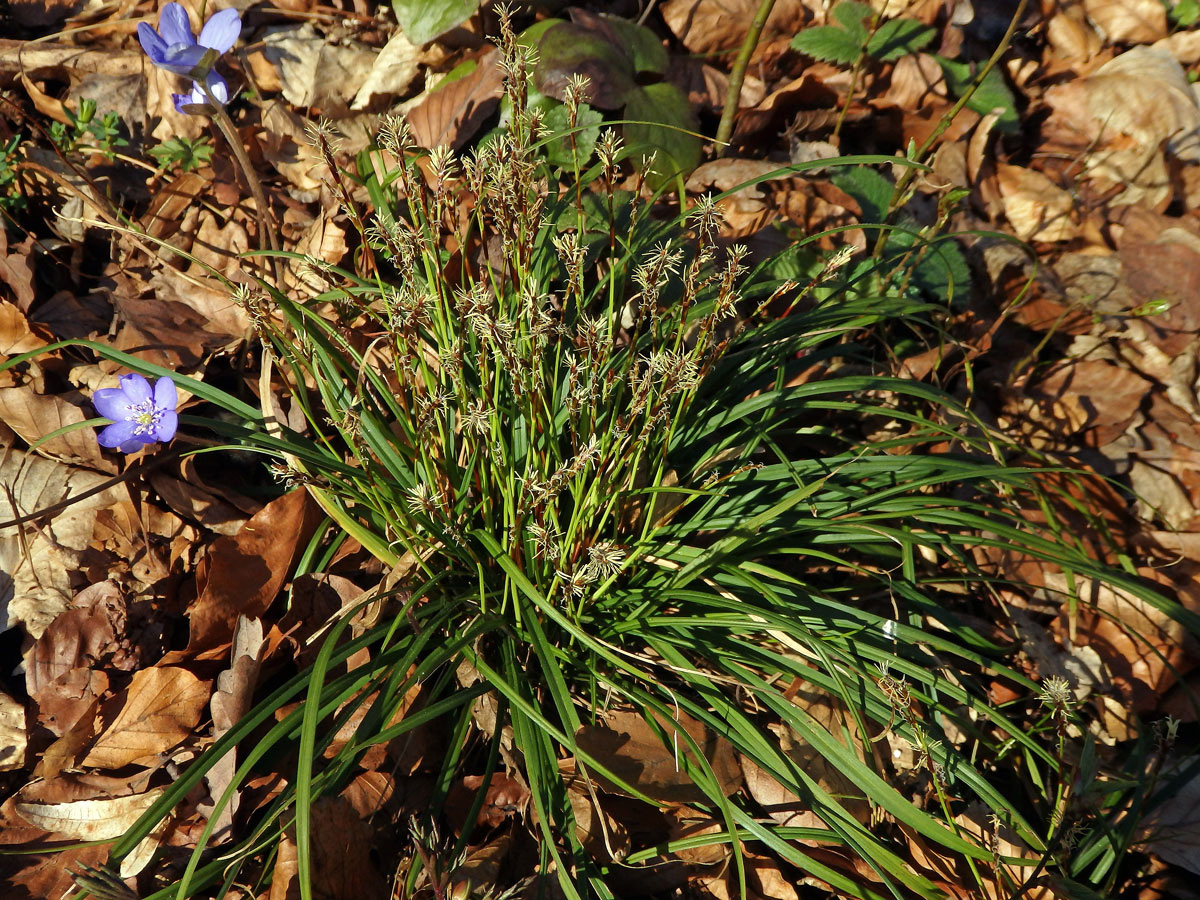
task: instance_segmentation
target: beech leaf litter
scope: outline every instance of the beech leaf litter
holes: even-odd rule
[[[919,51],[866,46],[858,69],[818,56],[818,43],[854,37],[823,0],[777,0],[753,51],[724,153],[678,135],[713,132],[759,0],[669,0],[565,12],[541,64],[547,96],[589,65],[596,109],[643,118],[670,107],[648,137],[689,174],[664,188],[694,196],[754,182],[723,199],[724,239],[766,256],[796,237],[829,231],[818,248],[869,250],[885,214],[871,188],[822,168],[780,173],[780,167],[935,143],[920,188],[931,201],[959,192],[951,220],[962,262],[941,348],[900,346],[894,373],[946,388],[1048,461],[1099,476],[1073,491],[1103,511],[1112,545],[1081,533],[1103,555],[1200,614],[1200,13],[1189,0],[1047,0],[1028,4],[1013,48],[944,132],[937,125],[964,93],[960,59],[985,59],[1018,4],[983,0],[875,0],[862,6],[927,28]],[[406,36],[391,6],[358,0],[209,1],[220,41],[195,43],[201,4],[13,3],[0,49],[0,203],[8,224],[0,232],[0,360],[71,338],[97,341],[170,371],[215,378],[256,405],[271,388],[248,369],[249,321],[220,279],[246,283],[247,250],[265,246],[264,223],[273,217],[285,250],[311,258],[282,266],[286,291],[319,291],[326,267],[349,266],[366,247],[305,126],[321,117],[347,169],[390,111],[405,114],[417,146],[467,148],[496,125],[503,83],[492,4],[440,3],[446,17],[422,23],[413,3],[394,4],[419,30]],[[0,842],[30,855],[0,857],[0,895],[55,900],[76,885],[66,873],[108,858],[89,842],[120,838],[201,751],[224,737],[266,691],[313,660],[321,633],[389,575],[353,538],[342,544],[320,578],[294,574],[323,513],[306,489],[264,493],[253,457],[182,456],[214,441],[186,424],[203,399],[62,348],[0,373],[0,635]],[[809,798],[784,790],[713,727],[686,713],[652,717],[619,708],[573,735],[580,752],[656,805],[639,819],[628,791],[576,758],[559,760],[580,843],[618,867],[633,848],[659,847],[632,895],[739,896],[728,845],[685,840],[728,827],[702,811],[694,772],[753,802],[828,870],[874,885],[848,852],[802,830],[822,827]],[[989,551],[996,571],[1030,586],[1002,597],[1013,613],[995,635],[1018,643],[1023,677],[1067,679],[1077,701],[1093,710],[1096,754],[1133,739],[1133,717],[1197,726],[1200,648],[1181,624],[1146,602],[1099,584],[1080,585],[1030,558]],[[444,880],[452,897],[481,896],[505,866],[537,867],[524,834],[538,827],[518,767],[503,764],[487,783],[437,783],[449,735],[422,727],[370,749],[343,793],[314,803],[304,846],[312,858],[312,895],[333,900],[397,897],[390,848],[437,791],[474,836]],[[291,763],[253,777],[220,803],[251,743],[215,766],[113,875],[131,897],[180,872],[207,825],[216,849],[278,795]],[[1195,757],[1169,758],[1160,777],[1180,779],[1174,798],[1148,812],[1130,849],[1146,862],[1117,896],[1193,897],[1200,868],[1200,768]],[[896,771],[917,771],[912,746],[895,735],[868,734],[818,683],[794,685],[792,702],[848,754],[883,753]],[[748,896],[789,900],[833,888],[794,872],[753,843],[742,875]],[[821,793],[851,795],[856,788],[797,731],[780,725],[764,733]],[[958,861],[901,823],[910,868],[955,897],[972,896]],[[268,194],[264,211],[244,183],[209,124],[214,99],[226,107]],[[600,16],[643,17],[669,62],[648,78]],[[237,885],[227,897],[301,897],[295,828],[274,849],[269,888]],[[514,751],[482,696],[470,718],[504,761]],[[1013,833],[995,834],[994,853],[1032,870],[1041,856]],[[54,142],[50,124],[72,128],[87,97],[100,127]],[[954,821],[964,834],[991,829],[978,809],[964,808]],[[852,820],[873,825],[886,813],[864,802],[846,804]],[[1041,881],[1022,896],[1068,897]],[[160,165],[147,152],[170,139],[178,142]],[[842,29],[799,44],[792,39],[809,28]],[[406,701],[404,715],[424,708],[419,688]],[[1081,592],[1095,601],[1084,609],[1062,599]],[[365,187],[348,185],[353,201],[368,204]],[[985,896],[1009,896],[989,881]]]

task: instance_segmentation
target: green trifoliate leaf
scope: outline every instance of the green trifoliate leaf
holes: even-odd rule
[[[404,35],[414,44],[420,45],[430,42],[466,20],[479,8],[479,0],[392,0],[393,8]]]
[[[854,37],[858,42],[860,46],[866,42],[868,34],[867,23],[875,13],[868,3],[848,1],[837,4],[832,11],[832,18]]]
[[[993,68],[986,75],[966,106],[984,116],[996,110],[1001,110],[996,126],[1001,132],[1014,133],[1020,129],[1020,121],[1014,97],[999,68]],[[970,63],[960,62],[935,55],[946,77],[948,87],[955,96],[962,96],[976,79],[976,70]]]
[[[892,198],[894,186],[890,180],[876,170],[863,166],[857,166],[853,168],[839,170],[831,179],[836,186],[856,200],[862,211],[862,221],[866,223],[882,223],[886,217]]]
[[[870,39],[866,48],[871,56],[880,61],[892,61],[909,54],[917,52],[929,43],[936,33],[936,29],[911,18],[899,18],[885,21]]]
[[[654,162],[646,171],[648,181],[655,187],[679,173],[688,173],[700,163],[703,141],[695,133],[698,129],[698,123],[686,97],[679,88],[667,81],[636,88],[629,93],[624,113],[631,123],[624,126],[625,141],[638,159],[656,154]]]
[[[818,26],[806,29],[795,36],[790,43],[792,48],[806,55],[818,60],[846,65],[852,65],[859,57],[862,51],[862,42],[844,29],[832,26]]]

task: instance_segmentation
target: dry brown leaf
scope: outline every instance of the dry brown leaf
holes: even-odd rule
[[[942,852],[938,845],[928,841],[908,826],[901,824],[900,828],[908,840],[910,862],[918,868],[934,873],[955,900],[1007,900],[1012,895],[1007,886],[1014,878],[1019,884],[1022,880],[1020,873],[1029,873],[1029,867],[1007,869],[1009,878],[1003,878],[989,866],[980,862],[975,865],[982,879],[979,888],[974,888],[974,880],[970,880],[971,888],[966,886],[958,868],[959,860]],[[1028,860],[1031,867],[1038,857],[1007,826],[993,827],[993,819],[984,805],[975,800],[955,818],[956,829],[980,846],[993,847],[999,856]],[[1059,896],[1041,882],[1035,881],[1026,887],[1025,896],[1039,900],[1060,900]]]
[[[392,775],[384,772],[366,771],[359,773],[343,791],[340,796],[348,802],[360,818],[369,821],[381,812],[396,793],[397,779]]]
[[[883,94],[881,99],[901,109],[908,110],[918,110],[931,96],[946,97],[947,93],[944,73],[935,56],[925,53],[903,55],[893,66],[887,91]]]
[[[312,145],[305,135],[305,121],[284,103],[273,100],[264,107],[263,124],[266,131],[266,138],[262,145],[264,158],[297,189],[307,193],[317,191],[321,186],[320,174],[327,168],[319,150]]]
[[[139,50],[90,49],[73,43],[57,42],[33,42],[26,40],[0,39],[0,80],[9,83],[23,73],[32,79],[66,81],[72,76],[80,77],[92,73],[119,74],[140,74],[148,65],[145,55]]]
[[[5,886],[13,896],[22,900],[58,900],[78,893],[78,886],[71,875],[83,865],[99,867],[108,861],[110,847],[106,844],[69,846],[63,850],[45,854],[20,855],[18,868],[3,872]]]
[[[789,729],[781,725],[768,726],[779,741],[782,750],[823,789],[860,821],[866,822],[870,815],[870,804],[863,798],[861,789],[844,773],[833,765],[817,750]],[[780,825],[822,828],[826,825],[801,799],[747,757],[741,756],[741,765],[745,773],[747,790],[757,803]],[[845,727],[853,734],[857,731],[853,720],[844,715],[836,700],[814,685],[803,684],[795,692],[791,701],[809,713],[818,727],[822,727],[840,741]],[[861,747],[856,740],[851,748],[860,760],[864,759]]]
[[[198,723],[209,698],[209,684],[185,669],[176,667],[153,667],[135,672],[129,687],[104,704],[101,714],[108,724],[84,758],[83,765],[103,769],[118,769],[128,765],[153,766],[168,751],[187,738]]]
[[[6,229],[0,229],[0,282],[6,284],[11,291],[18,311],[23,313],[29,310],[35,298],[32,269],[30,263],[30,255],[33,249],[33,237],[29,238],[13,249],[9,248]],[[16,342],[20,335],[0,338],[0,352],[9,354],[23,351],[4,348],[5,341],[11,344]],[[0,326],[0,333],[7,333],[9,326]]]
[[[151,64],[143,57],[145,63],[143,75],[146,93],[146,119],[155,123],[150,133],[159,142],[175,138],[194,140],[206,132],[205,117],[181,113],[175,108],[173,96],[183,90],[184,82],[182,78]]]
[[[214,732],[214,739],[218,739],[237,723],[250,707],[262,662],[265,645],[261,620],[240,616],[235,627],[231,650],[231,668],[219,674],[211,703]]]
[[[582,726],[575,736],[580,749],[595,758],[626,783],[664,804],[705,802],[706,796],[685,773],[679,757],[685,755],[692,760],[692,765],[699,765],[687,736],[679,732],[679,727],[696,742],[726,796],[732,795],[741,785],[742,775],[731,745],[723,738],[709,731],[698,721],[681,712],[677,722],[657,717],[656,721],[665,734],[665,740],[635,711],[616,711],[606,716],[603,724]],[[597,774],[591,774],[612,793],[625,793],[622,789]]]
[[[1155,854],[1168,862],[1181,867],[1194,875],[1200,875],[1200,776],[1194,775],[1179,788],[1173,791],[1139,822],[1139,834],[1143,840],[1139,849]],[[1194,770],[1199,759],[1194,756],[1181,759],[1163,771],[1160,778],[1169,779],[1190,767]]]
[[[128,573],[142,585],[148,588],[174,573],[179,574],[184,565],[178,555],[172,553],[172,545],[179,541],[198,543],[200,535],[197,529],[185,523],[172,512],[147,505],[135,505],[131,500],[124,500],[99,512],[94,532],[95,543],[128,565]],[[161,540],[147,541],[147,536],[152,536]]]
[[[516,815],[523,815],[529,803],[530,791],[521,777],[498,771],[492,774],[485,793],[485,798],[474,824],[494,828]],[[483,784],[483,776],[470,775],[463,777],[452,792],[454,799],[446,801],[452,805],[456,802],[466,811]]]
[[[72,709],[69,714],[75,719],[66,729],[61,728],[70,719],[65,716],[61,702],[39,702],[39,721],[46,721],[53,731],[55,726],[62,730],[61,737],[44,750],[34,770],[35,776],[46,779],[54,779],[65,771],[78,769],[79,761],[96,735],[101,697],[107,694],[109,682],[104,673],[87,672],[85,690],[80,697],[68,696],[69,700],[87,704],[77,716]],[[71,675],[57,680],[53,685],[64,689],[53,701],[61,701],[69,689],[71,681],[81,681],[85,670],[75,670]]]
[[[180,174],[164,187],[157,191],[141,221],[148,235],[163,240],[170,238],[179,231],[181,221],[186,211],[194,206],[207,187],[210,181],[194,171]],[[163,248],[159,255],[166,260],[172,258],[175,254]]]
[[[1124,280],[1122,263],[1119,256],[1111,253],[1088,253],[1081,252],[1063,254],[1053,265],[1053,271],[1061,283],[1067,305],[1085,311],[1089,320],[1096,314],[1124,314],[1137,305],[1138,301]]]
[[[97,511],[114,503],[120,494],[117,486],[104,487],[108,478],[14,449],[0,450],[0,483],[8,488],[0,494],[0,522],[55,506],[94,490],[98,492],[25,524],[0,527],[0,604],[8,601],[8,624],[22,623],[33,638],[38,639],[54,619],[67,608],[75,592],[71,582],[71,573],[77,571],[80,555],[92,539]]]
[[[262,623],[260,619],[249,619],[242,616],[235,625],[231,650],[231,668],[219,674],[210,704],[213,723],[213,740],[218,740],[234,726],[250,707],[265,648]],[[235,747],[221,757],[213,767],[209,769],[204,778],[209,794],[208,800],[197,804],[198,812],[210,818],[216,803],[233,780],[237,764],[237,753]],[[213,825],[212,841],[218,845],[232,838],[233,817],[239,806],[240,794],[235,792]]]
[[[379,53],[367,47],[333,44],[310,23],[274,30],[263,39],[264,55],[279,68],[281,89],[284,97],[291,105],[302,108],[345,109],[365,84]]]
[[[800,900],[794,885],[784,877],[776,860],[751,854],[746,854],[745,861],[748,872],[757,885],[759,895],[765,900]]]
[[[685,60],[672,58],[670,79],[684,90],[691,106],[713,112],[720,112],[724,107],[728,92],[728,74],[712,65],[698,63],[694,60]],[[738,98],[738,108],[755,107],[766,95],[766,87],[761,79],[748,72],[745,77]]]
[[[601,792],[588,788],[581,778],[572,778],[568,784],[568,796],[574,816],[575,834],[580,842],[595,859],[619,862],[628,855],[631,845],[629,833],[624,824],[604,809],[604,802],[600,797]]]
[[[111,667],[127,670],[136,666],[136,659],[130,658],[124,640],[127,618],[125,599],[119,586],[107,580],[88,587],[73,599],[72,608],[57,616],[29,650],[25,659],[26,691],[36,699],[41,699],[51,690],[50,685],[64,675],[79,668]]]
[[[1000,163],[996,167],[1000,195],[1005,215],[1020,240],[1051,242],[1072,240],[1079,234],[1079,228],[1070,216],[1075,206],[1072,196],[1045,175],[1034,170]]]
[[[741,48],[760,4],[757,0],[667,0],[661,7],[663,18],[667,25],[691,52],[703,54]],[[779,0],[774,6],[761,35],[760,44],[765,44],[776,37],[785,36],[789,38],[796,34],[811,16],[801,0]]]
[[[1145,337],[1168,358],[1167,371],[1160,374],[1169,385],[1172,380],[1169,370],[1173,360],[1186,357],[1200,327],[1200,238],[1187,230],[1168,226],[1169,220],[1164,220],[1158,233],[1148,240],[1140,240],[1130,233],[1122,235],[1118,256],[1121,262],[1122,281],[1132,296],[1132,306],[1155,302],[1166,307],[1144,321]]]
[[[311,862],[313,894],[323,900],[384,900],[388,896],[387,885],[371,858],[372,836],[370,828],[362,822],[351,805],[341,797],[321,797],[312,805]],[[268,900],[287,900],[298,895],[297,874],[297,852],[293,837],[289,832],[280,841]]]
[[[1078,6],[1072,6],[1052,15],[1047,22],[1046,35],[1055,56],[1060,59],[1071,62],[1086,62],[1100,52],[1102,45],[1102,40],[1088,22]]]
[[[765,201],[765,195],[761,184],[744,187],[719,202],[724,219],[719,232],[723,239],[736,240],[755,233],[779,216],[777,210]],[[724,192],[781,168],[779,164],[764,160],[721,158],[702,165],[688,178],[687,189],[695,193],[711,190]],[[785,172],[775,178],[788,178],[790,173]]]
[[[769,94],[756,107],[738,110],[733,140],[738,141],[764,130],[782,130],[794,121],[797,114],[813,111],[821,112],[834,108],[837,102],[837,92],[830,86],[837,76],[823,77],[829,73],[822,69],[823,64],[816,64],[806,69],[804,75],[780,86]]]
[[[66,769],[75,768],[78,760],[96,734],[97,719],[101,698],[109,694],[110,682],[106,673],[79,667],[53,681],[36,701],[37,726],[60,737],[44,751],[38,766],[38,775],[49,778]]]
[[[725,823],[695,810],[684,807],[673,811],[671,832],[669,836],[672,841],[683,839],[722,834],[726,831]],[[723,867],[732,854],[729,845],[719,840],[681,849],[674,853],[692,867]]]
[[[1151,389],[1151,383],[1128,368],[1096,360],[1078,360],[1066,364],[1043,379],[1029,392],[1037,399],[1045,398],[1051,402],[1071,400],[1077,402],[1085,417],[1076,430],[1088,429],[1087,442],[1089,446],[1103,447],[1124,433],[1131,423]]]
[[[80,423],[94,416],[90,408],[85,412],[83,407],[90,404],[77,390],[66,394],[44,394],[34,389],[33,384],[27,384],[0,388],[0,420],[30,444],[63,427]],[[35,452],[39,455],[82,465],[105,472],[116,472],[115,464],[105,458],[96,440],[96,432],[88,428],[83,428],[41,443]]]
[[[251,249],[251,241],[245,227],[238,221],[223,214],[220,219],[210,210],[200,208],[197,212],[196,226],[191,240],[190,251],[197,261],[189,268],[189,274],[201,280],[208,274],[210,268],[232,280],[238,279],[245,265],[239,255]],[[232,310],[242,311],[236,305],[223,303]],[[220,293],[214,289],[209,296]]]
[[[350,108],[354,110],[365,110],[377,96],[394,97],[404,93],[415,78],[419,70],[419,63],[423,54],[421,47],[413,43],[398,29],[375,58],[365,79],[357,90]]]
[[[1081,702],[1091,695],[1095,687],[1108,677],[1102,659],[1095,649],[1086,644],[1078,645],[1071,643],[1069,636],[1061,635],[1055,641],[1055,634],[1038,621],[1026,610],[1010,604],[1009,615],[1013,634],[1019,643],[1022,652],[1036,667],[1036,672],[1030,676],[1044,683],[1046,679],[1054,677],[1065,679],[1071,687],[1077,702]]]
[[[294,252],[319,261],[337,265],[348,251],[345,229],[334,221],[335,216],[341,215],[336,211],[323,209],[312,220],[294,247]],[[312,265],[305,260],[289,260],[286,275],[291,286],[303,285],[312,291],[320,292],[328,289],[328,284],[318,271],[314,271]]]
[[[782,168],[781,164],[767,160],[730,158],[724,157],[706,163],[697,168],[687,179],[686,186],[689,192],[697,193],[711,189],[720,192],[729,191],[747,182],[778,171]],[[757,198],[763,196],[761,186],[764,182],[760,184],[741,188],[746,196]],[[791,177],[791,173],[784,171],[771,180]]]
[[[39,802],[32,799],[22,799],[30,793],[27,787],[18,792],[15,810],[21,818],[38,828],[76,840],[101,841],[120,837],[165,791],[166,787],[158,787],[145,792],[121,796],[56,803]]]
[[[329,623],[340,617],[342,611],[362,598],[363,590],[350,579],[337,575],[307,573],[296,578],[291,587],[291,601],[288,609],[279,620],[279,628],[288,635],[287,642],[294,646],[297,662],[303,666],[310,665],[321,647],[314,637],[328,627]]]
[[[319,515],[316,504],[311,502],[305,490],[291,492],[273,501],[252,517],[235,536],[218,538],[196,572],[200,593],[189,608],[191,631],[188,651],[191,655],[221,647],[231,640],[235,624],[241,616],[256,618],[263,615],[285,581],[294,556],[310,537]]]
[[[805,827],[820,828],[825,827],[823,821],[803,802],[799,796],[785,787],[748,757],[742,756],[740,760],[745,779],[747,791],[759,806],[777,823],[786,827]]]
[[[1076,644],[1086,644],[1097,652],[1112,675],[1111,683],[1120,693],[1119,713],[1144,712],[1155,708],[1158,698],[1178,680],[1179,673],[1188,671],[1200,656],[1200,646],[1184,625],[1143,599],[1080,576],[1073,586],[1081,600],[1082,611],[1074,622],[1068,618],[1066,629]],[[1182,569],[1178,566],[1167,570],[1145,567],[1138,570],[1138,574],[1160,584],[1162,590],[1174,594],[1184,606],[1194,612],[1200,608],[1200,599],[1191,595],[1192,573],[1179,571],[1180,583],[1168,581],[1165,572]],[[1072,593],[1064,575],[1048,572],[1043,581],[1062,598]],[[1069,618],[1071,607],[1063,602],[1063,616]]]
[[[1083,6],[1088,16],[1102,31],[1109,43],[1127,43],[1134,44],[1149,43],[1166,37],[1168,28],[1166,8],[1159,0],[1084,0]]]
[[[1137,46],[1103,65],[1087,78],[1051,87],[1044,97],[1054,112],[1047,129],[1056,139],[1085,152],[1088,174],[1124,188],[1111,202],[1115,205],[1136,203],[1155,208],[1167,202],[1174,192],[1161,147],[1187,163],[1200,160],[1200,109],[1180,62],[1163,50]]]
[[[218,534],[233,535],[245,524],[247,515],[239,509],[217,497],[200,485],[169,476],[159,469],[149,474],[151,485],[167,505],[181,516],[191,520]]]
[[[1196,514],[1196,510],[1188,493],[1170,470],[1170,463],[1148,462],[1141,459],[1134,459],[1127,475],[1137,499],[1137,512],[1140,519],[1147,520],[1160,520],[1171,528],[1184,529],[1189,528]]]
[[[7,694],[0,691],[0,771],[7,771],[24,768],[26,764],[27,736],[25,707]]]
[[[492,48],[479,59],[474,71],[448,84],[440,84],[424,94],[408,111],[406,115],[414,141],[419,146],[431,149],[444,145],[460,149],[498,104],[504,78],[499,67],[500,55],[498,49]]]
[[[512,851],[512,832],[506,832],[470,852],[451,874],[451,896],[456,898],[476,896],[491,889],[497,882],[502,866]]]
[[[1194,29],[1179,31],[1152,45],[1153,49],[1163,50],[1178,60],[1182,65],[1191,66],[1200,61],[1200,30]]]
[[[137,354],[147,361],[171,368],[189,368],[198,366],[210,353],[236,344],[245,336],[248,320],[243,311],[231,301],[229,292],[211,280],[194,278],[169,267],[159,267],[151,278],[149,285],[136,284],[121,285],[128,290],[115,290],[108,294],[124,322],[114,341],[116,348]]]

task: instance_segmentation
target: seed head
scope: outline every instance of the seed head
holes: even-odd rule
[[[378,135],[378,144],[399,159],[403,159],[408,148],[412,146],[410,126],[404,117],[388,114],[382,121]]]
[[[610,542],[600,542],[588,548],[588,562],[585,568],[589,568],[593,576],[598,580],[606,579],[615,575],[619,572],[626,555],[624,551]]]
[[[697,202],[689,214],[696,224],[697,230],[702,239],[707,240],[713,236],[725,222],[725,216],[723,211],[717,204],[711,195],[704,195]]]
[[[409,509],[415,514],[422,513],[430,517],[436,512],[437,508],[433,493],[427,484],[421,483],[416,485],[407,492]]]
[[[441,187],[454,176],[458,169],[457,160],[451,147],[443,144],[436,147],[430,152],[429,160],[430,170],[439,187]]]
[[[1042,705],[1051,709],[1053,715],[1057,718],[1065,718],[1075,699],[1070,683],[1063,677],[1053,676],[1044,680],[1038,698]]]
[[[826,262],[818,278],[821,281],[827,280],[848,262],[854,253],[854,248],[848,245],[842,247],[831,256]]]
[[[602,132],[597,142],[596,151],[598,158],[606,170],[606,175],[611,178],[611,174],[616,168],[622,147],[622,141],[613,129],[609,128]]]
[[[558,542],[559,534],[551,529],[535,523],[531,523],[528,528],[534,547],[534,556],[539,559],[550,559],[558,557],[560,550]]]
[[[319,148],[323,153],[332,154],[336,153],[340,146],[340,140],[334,125],[332,121],[325,117],[321,117],[315,120],[310,120],[305,126],[306,136],[312,146]]]
[[[565,88],[563,100],[567,110],[569,124],[573,129],[576,125],[579,105],[587,100],[590,80],[586,75],[576,73],[571,75]]]

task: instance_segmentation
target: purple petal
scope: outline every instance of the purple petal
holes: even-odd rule
[[[116,449],[123,453],[131,453],[136,452],[149,444],[154,443],[152,440],[147,440],[139,436],[134,438],[128,442],[119,445]]]
[[[163,7],[160,18],[158,31],[167,45],[193,45],[197,42],[193,36],[189,19],[186,11],[180,3],[170,2]]]
[[[178,414],[173,410],[162,412],[152,436],[165,443],[170,441],[175,435],[178,424]]]
[[[199,36],[198,43],[204,47],[214,49],[223,54],[232,48],[240,35],[241,27],[240,17],[236,9],[230,8],[216,13],[205,23]]]
[[[151,399],[152,395],[150,384],[141,374],[131,373],[120,377],[120,389],[133,404],[142,404]]]
[[[193,82],[191,92],[187,94],[172,94],[175,107],[180,113],[201,115],[210,113],[212,105],[201,87],[198,83]],[[211,82],[214,73],[210,72],[207,80]]]
[[[101,416],[118,422],[130,419],[134,413],[130,399],[122,389],[114,388],[106,388],[95,391],[92,398],[94,406]]]
[[[166,50],[162,60],[155,64],[178,75],[190,76],[204,61],[204,56],[209,51],[195,44],[171,44]]]
[[[121,447],[133,441],[136,424],[130,421],[121,421],[104,428],[99,434],[97,439],[100,446],[111,448],[121,448],[123,452],[131,452]]]
[[[144,51],[153,63],[158,64],[165,58],[168,43],[148,24],[143,22],[138,25],[138,37]]]
[[[157,411],[174,411],[178,403],[178,393],[172,379],[164,376],[158,379],[154,387],[154,405]]]
[[[206,83],[213,96],[222,106],[229,102],[229,92],[227,84],[223,77],[213,70],[208,73],[206,79]]]

